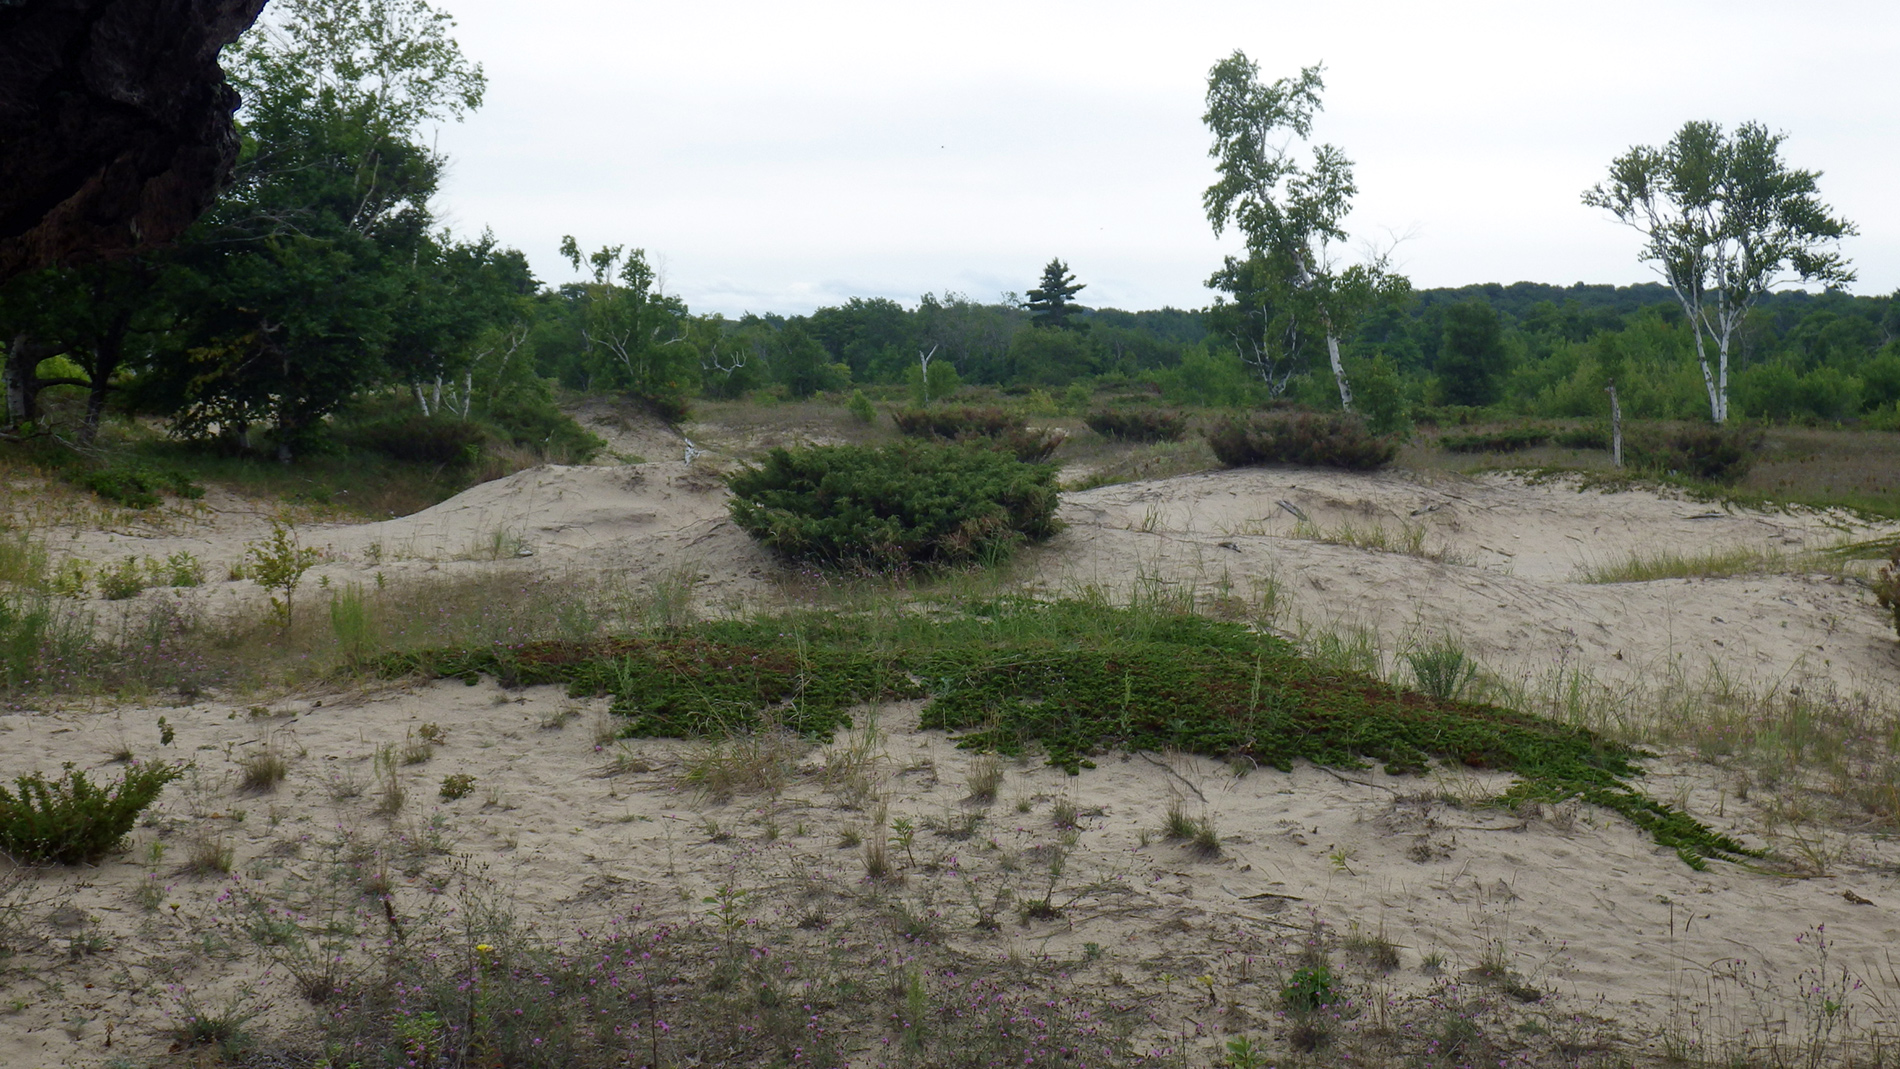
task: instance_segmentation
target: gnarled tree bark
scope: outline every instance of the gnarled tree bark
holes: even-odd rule
[[[266,0],[0,0],[0,282],[31,270],[130,253],[172,240],[202,214],[227,180],[239,147],[231,116],[240,102],[218,65],[219,52],[253,23]]]

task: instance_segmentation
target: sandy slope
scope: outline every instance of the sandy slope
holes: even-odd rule
[[[292,1029],[298,999],[231,936],[233,888],[272,886],[323,863],[327,844],[437,841],[447,853],[396,866],[395,903],[415,910],[458,858],[509,890],[521,910],[555,931],[642,907],[652,916],[687,915],[722,881],[749,880],[765,901],[797,884],[861,928],[868,954],[895,899],[940,912],[949,943],[976,956],[1043,955],[1066,962],[1081,988],[1137,993],[1205,1065],[1219,1034],[1274,1034],[1272,970],[1250,972],[1242,959],[1279,963],[1316,920],[1338,933],[1383,931],[1401,949],[1399,971],[1363,977],[1366,991],[1408,1006],[1444,993],[1426,958],[1442,954],[1449,976],[1496,956],[1547,997],[1538,1009],[1639,1060],[1658,1053],[1674,1006],[1719,1033],[1780,1015],[1786,1028],[1802,1028],[1801,972],[1815,963],[1810,931],[1824,925],[1833,958],[1867,986],[1852,994],[1856,1026],[1900,1030],[1900,981],[1887,950],[1900,940],[1900,849],[1883,836],[1835,831],[1811,844],[1832,875],[1800,880],[1719,862],[1700,874],[1617,818],[1584,808],[1517,814],[1451,807],[1440,795],[1478,795],[1485,783],[1302,768],[1289,775],[1175,756],[1112,758],[1076,779],[1031,763],[1013,764],[993,806],[967,802],[968,757],[941,736],[916,731],[913,706],[865,711],[885,730],[874,772],[891,819],[950,826],[968,812],[982,817],[969,840],[921,832],[899,889],[866,880],[859,854],[836,843],[872,817],[820,782],[825,753],[810,753],[782,793],[716,801],[679,786],[685,744],[646,740],[623,749],[619,776],[589,727],[599,708],[544,687],[517,692],[449,684],[249,702],[13,714],[0,719],[0,775],[106,762],[124,744],[143,758],[193,756],[195,779],[172,787],[127,854],[90,871],[38,873],[27,886],[32,973],[9,973],[0,1025],[0,1065],[91,1065],[159,1053],[181,989],[209,999],[249,982],[272,1004],[265,1028]],[[1200,599],[1252,599],[1272,583],[1282,629],[1370,627],[1390,653],[1440,632],[1458,637],[1499,677],[1538,680],[1561,668],[1633,688],[1710,665],[1758,686],[1796,677],[1889,694],[1900,677],[1900,651],[1859,584],[1809,574],[1595,586],[1575,582],[1577,569],[1637,550],[1821,546],[1860,526],[1839,515],[1731,511],[1639,491],[1607,495],[1497,476],[1463,480],[1258,469],[1121,485],[1064,495],[1065,532],[1017,563],[1025,584],[1048,592],[1162,582],[1192,586]],[[330,555],[313,575],[339,584],[504,569],[583,580],[608,574],[633,587],[688,568],[706,605],[769,604],[783,596],[785,572],[730,524],[714,468],[655,455],[645,465],[538,468],[478,487],[422,513],[378,523],[305,527],[303,537]],[[261,514],[214,500],[216,510],[162,538],[75,532],[57,550],[98,560],[190,549],[220,577],[265,526]],[[1765,801],[1705,764],[1655,762],[1648,790],[1754,842]],[[413,800],[393,821],[373,814],[371,785],[377,747],[404,744],[423,723],[445,728],[447,741],[405,772]],[[1322,527],[1421,524],[1439,561],[1297,539],[1287,502]],[[976,929],[973,896],[1035,897],[1056,854],[1064,855],[1062,918]],[[1225,854],[1210,861],[1154,834],[1171,799],[1219,826]],[[237,882],[183,876],[176,863],[190,840],[221,835],[237,849]],[[235,792],[237,762],[267,743],[292,756],[289,781],[271,795]],[[254,583],[215,581],[196,595],[218,612],[260,602]],[[1166,975],[1220,977],[1225,1007],[1215,1016]],[[471,797],[439,802],[434,787],[450,772],[476,777]],[[1083,815],[1072,847],[1051,819],[1059,798]],[[156,911],[134,903],[134,887],[162,884]],[[156,745],[159,714],[178,732],[172,748]],[[1756,979],[1729,982],[1727,961]]]

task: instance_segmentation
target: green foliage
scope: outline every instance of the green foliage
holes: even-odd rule
[[[179,497],[191,500],[201,499],[206,491],[183,474],[173,471],[155,471],[143,468],[106,466],[98,468],[75,467],[68,469],[67,478],[74,484],[92,491],[104,499],[133,509],[147,509],[162,503],[161,492],[168,491]]]
[[[160,763],[130,766],[119,783],[107,786],[94,785],[83,772],[68,764],[63,778],[51,780],[38,771],[15,779],[17,793],[0,785],[0,849],[22,863],[52,862],[60,864],[94,863],[112,851],[131,829],[139,814],[155,800],[165,785],[183,775],[182,767]]]
[[[1228,417],[1217,422],[1205,433],[1210,447],[1223,465],[1233,467],[1267,463],[1281,463],[1305,466],[1330,466],[1362,471],[1383,466],[1397,456],[1397,442],[1372,435],[1362,417],[1346,413],[1269,412],[1243,417]]]
[[[998,438],[1026,426],[1020,417],[998,408],[956,407],[941,407],[893,411],[892,419],[899,432],[909,437],[922,438],[932,437],[952,441],[966,441],[979,438]]]
[[[1218,757],[1241,756],[1284,771],[1300,760],[1337,768],[1362,768],[1369,758],[1393,774],[1422,773],[1432,761],[1515,773],[1519,781],[1496,801],[1502,805],[1578,797],[1621,814],[1663,844],[1701,858],[1755,856],[1747,848],[1635,789],[1637,752],[1578,728],[1501,708],[1433,697],[1309,660],[1282,639],[1155,602],[1120,608],[1098,601],[999,600],[947,605],[928,613],[846,615],[825,613],[708,622],[640,638],[433,651],[385,658],[383,672],[468,677],[490,672],[510,685],[566,683],[574,696],[609,693],[627,734],[691,737],[755,732],[770,718],[792,731],[824,737],[849,722],[849,710],[868,701],[928,697],[920,726],[959,733],[962,747],[1017,755],[1038,748],[1051,764],[1075,772],[1102,750],[1188,752]]]
[[[1704,424],[1675,428],[1646,428],[1629,436],[1625,446],[1627,461],[1633,466],[1665,474],[1677,474],[1709,482],[1734,483],[1745,477],[1763,448],[1764,434],[1759,427],[1735,424],[1717,426]]]
[[[1444,332],[1436,366],[1442,392],[1447,404],[1478,406],[1490,405],[1498,399],[1500,377],[1509,366],[1500,319],[1487,302],[1467,301],[1450,306],[1444,312]]]
[[[1300,967],[1293,972],[1281,992],[1282,1005],[1295,1014],[1310,1014],[1337,1002],[1340,998],[1334,987],[1336,980],[1329,966],[1321,964]]]
[[[983,443],[1014,456],[1023,463],[1039,463],[1047,459],[1064,440],[1065,434],[1057,429],[1030,430],[1020,417],[999,408],[963,407],[896,410],[891,416],[900,433],[912,438],[932,438],[946,441]]]
[[[474,465],[492,439],[481,425],[445,415],[421,416],[412,412],[387,417],[353,427],[347,436],[353,444],[400,461],[464,468]]]
[[[1845,285],[1856,278],[1839,249],[1839,240],[1857,232],[1852,224],[1834,216],[1818,195],[1818,172],[1792,169],[1781,158],[1780,147],[1787,135],[1753,122],[1743,123],[1730,135],[1714,122],[1690,121],[1664,147],[1636,146],[1612,162],[1608,180],[1583,192],[1584,204],[1605,209],[1645,238],[1642,258],[1655,264],[1676,297],[1694,334],[1697,360],[1705,380],[1713,423],[1722,424],[1729,418],[1728,378],[1732,342],[1753,308],[1772,287],[1789,275],[1806,284]],[[1704,345],[1705,337],[1717,347],[1717,365],[1712,369]]]
[[[446,801],[453,801],[467,796],[473,792],[475,781],[474,775],[463,773],[445,775],[439,790],[439,797]]]
[[[1396,365],[1388,354],[1380,352],[1370,361],[1357,361],[1352,377],[1357,384],[1355,391],[1356,409],[1366,418],[1370,431],[1377,435],[1404,435],[1411,429],[1408,403]]]
[[[1466,652],[1463,647],[1447,635],[1430,643],[1405,653],[1404,657],[1411,669],[1420,690],[1440,700],[1454,700],[1462,698],[1477,676],[1478,665]]]
[[[619,388],[652,407],[659,416],[672,422],[686,417],[689,389],[698,382],[700,367],[690,347],[684,344],[685,303],[660,291],[658,275],[647,262],[643,248],[626,251],[624,245],[606,246],[585,256],[572,236],[565,236],[560,249],[577,271],[589,271],[592,280],[574,288],[590,379],[597,385]],[[797,372],[793,374],[800,387],[816,388]]]
[[[1612,445],[1611,431],[1607,427],[1592,426],[1588,427],[1562,429],[1553,433],[1550,440],[1556,444],[1566,448],[1592,450],[1609,450]]]
[[[945,400],[955,395],[962,388],[962,380],[955,368],[948,360],[934,359],[926,365],[920,361],[909,364],[904,374],[912,404],[920,409],[933,401]]]
[[[1008,377],[1012,381],[1048,387],[1063,387],[1101,371],[1100,354],[1083,333],[1075,330],[1031,330],[1017,331],[1009,340],[1007,357]]]
[[[742,471],[729,478],[734,521],[754,537],[786,556],[832,565],[898,570],[916,565],[952,565],[997,559],[1022,541],[1044,541],[1060,528],[1054,516],[1058,498],[1053,466],[1026,464],[983,445],[908,442],[885,448],[843,446],[771,451],[762,467]]]
[[[125,600],[136,596],[147,587],[147,573],[135,556],[128,556],[115,567],[102,571],[99,576],[99,586],[101,594],[106,600]]]
[[[1466,453],[1495,452],[1499,453],[1518,452],[1546,444],[1552,437],[1551,432],[1543,428],[1529,427],[1515,427],[1496,430],[1442,436],[1439,447],[1451,452]]]
[[[304,572],[321,560],[321,551],[301,545],[292,526],[282,519],[272,519],[270,536],[246,546],[246,557],[251,578],[271,593],[270,605],[282,628],[287,631],[292,620],[293,596]]]
[[[859,423],[868,426],[875,422],[877,415],[876,410],[872,403],[861,390],[854,390],[846,406],[847,412]]]
[[[1045,266],[1039,286],[1029,289],[1027,307],[1032,313],[1032,323],[1034,327],[1068,329],[1072,330],[1087,329],[1087,322],[1075,318],[1075,312],[1082,310],[1071,300],[1086,284],[1075,284],[1075,277],[1061,259],[1055,258]]]
[[[1186,417],[1178,411],[1141,408],[1096,410],[1088,415],[1086,421],[1090,428],[1103,436],[1125,441],[1144,442],[1180,441],[1184,435],[1187,424]]]

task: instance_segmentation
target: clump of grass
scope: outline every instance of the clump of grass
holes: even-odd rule
[[[1168,839],[1185,843],[1196,853],[1205,858],[1217,857],[1223,852],[1215,825],[1210,817],[1197,818],[1188,814],[1181,799],[1177,797],[1171,800],[1164,818],[1162,833]]]
[[[1381,522],[1358,524],[1346,519],[1333,527],[1326,527],[1307,519],[1300,519],[1295,526],[1290,537],[1330,544],[1350,546],[1375,552],[1390,553],[1455,564],[1469,563],[1465,557],[1446,546],[1428,547],[1426,543],[1428,532],[1424,525],[1401,521],[1395,528],[1389,528]]]
[[[246,755],[240,761],[240,789],[255,792],[267,792],[275,790],[288,775],[288,760],[272,746],[266,746]]]
[[[1449,636],[1442,636],[1432,642],[1403,654],[1421,691],[1437,699],[1447,701],[1461,699],[1477,678],[1478,663],[1468,655],[1462,646]]]
[[[776,793],[781,791],[794,774],[797,762],[807,747],[799,738],[767,724],[758,730],[739,734],[715,743],[685,758],[680,778],[683,784],[705,792],[710,797],[722,800],[744,793]]]
[[[994,803],[998,796],[1004,777],[1002,762],[992,754],[980,754],[972,757],[968,779],[969,800],[986,806]]]
[[[1382,930],[1373,935],[1357,931],[1349,933],[1343,941],[1343,948],[1347,956],[1380,973],[1388,973],[1397,969],[1401,963],[1397,946],[1389,940]]]
[[[188,845],[183,867],[187,873],[200,876],[228,874],[232,869],[235,859],[235,846],[221,834],[201,834],[192,838]]]
[[[703,622],[674,633],[639,638],[435,651],[385,658],[385,671],[469,677],[488,671],[525,683],[566,683],[574,696],[610,692],[628,735],[719,736],[758,730],[776,716],[787,731],[820,738],[848,725],[851,709],[880,700],[928,698],[920,719],[924,728],[961,732],[960,746],[1010,756],[1037,746],[1052,764],[1072,772],[1094,765],[1090,755],[1107,750],[1182,751],[1290,769],[1295,760],[1348,769],[1379,761],[1391,774],[1421,773],[1434,761],[1515,773],[1519,781],[1496,800],[1503,805],[1577,798],[1618,812],[1688,858],[1754,856],[1753,851],[1635,788],[1637,751],[1586,729],[1507,709],[1438,698],[1312,661],[1290,643],[1240,624],[1203,618],[1161,598],[1120,607],[1089,598],[1050,602],[1004,598],[944,603],[937,612],[898,615],[827,612]]]
[[[1792,557],[1774,549],[1738,546],[1724,549],[1709,549],[1685,554],[1666,550],[1648,553],[1632,551],[1622,559],[1580,567],[1576,574],[1577,581],[1595,584],[1633,583],[1682,578],[1721,578],[1742,575],[1784,572],[1818,564],[1818,558]]]
[[[446,801],[454,801],[472,794],[476,780],[473,775],[465,773],[458,773],[445,776],[440,786],[439,797]]]

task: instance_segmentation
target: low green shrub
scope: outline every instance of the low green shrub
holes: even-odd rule
[[[965,441],[975,438],[999,438],[1013,431],[1023,430],[1025,421],[1003,409],[991,407],[946,406],[892,411],[892,418],[898,430],[907,437],[936,438],[953,441]]]
[[[685,737],[741,735],[771,725],[808,736],[828,737],[867,702],[925,699],[920,727],[955,732],[963,748],[1012,756],[1038,750],[1051,765],[1077,772],[1102,751],[1181,751],[1291,770],[1297,761],[1353,770],[1377,761],[1391,775],[1422,774],[1434,763],[1515,773],[1518,781],[1492,801],[1504,807],[1577,798],[1620,814],[1695,865],[1704,857],[1759,856],[1748,847],[1638,790],[1640,752],[1578,727],[1499,707],[1433,697],[1310,658],[1276,636],[1162,605],[1118,607],[1097,599],[1045,602],[1009,598],[944,604],[897,616],[819,612],[706,622],[636,638],[449,649],[387,656],[377,663],[386,675],[424,674],[472,680],[485,673],[521,685],[565,683],[574,697],[608,693],[626,735]]]
[[[1552,441],[1559,446],[1576,449],[1609,450],[1612,445],[1610,430],[1602,427],[1582,427],[1559,430],[1551,435]]]
[[[1551,433],[1545,429],[1525,427],[1497,430],[1467,434],[1447,435],[1440,439],[1440,446],[1447,451],[1462,453],[1495,452],[1516,452],[1542,445],[1550,441]]]
[[[1227,468],[1266,463],[1340,467],[1352,470],[1367,470],[1386,465],[1398,454],[1397,440],[1372,435],[1361,417],[1347,413],[1273,412],[1225,418],[1206,431],[1206,438],[1217,459]]]
[[[1677,428],[1644,428],[1630,436],[1626,443],[1626,458],[1632,466],[1666,474],[1678,474],[1710,482],[1735,483],[1746,476],[1763,447],[1765,435],[1759,427],[1731,423],[1723,425],[1703,424]]]
[[[729,478],[734,522],[758,540],[789,558],[891,571],[915,565],[953,565],[1002,556],[1021,541],[1043,541],[1058,531],[1056,469],[1052,466],[1026,463],[977,443],[906,442],[887,447],[835,446],[772,450],[762,467],[746,469]]]
[[[1321,964],[1301,967],[1293,971],[1281,993],[1283,1005],[1290,1011],[1299,1014],[1313,1013],[1338,1001],[1338,996],[1334,988],[1335,978],[1329,966]]]
[[[162,502],[161,491],[168,491],[179,497],[191,500],[202,498],[206,490],[186,476],[174,471],[155,471],[144,467],[108,467],[72,470],[67,474],[68,481],[93,492],[103,499],[135,509],[151,508]]]
[[[876,421],[876,410],[872,402],[864,394],[861,390],[854,390],[846,405],[846,410],[857,422],[868,426]]]
[[[891,415],[900,432],[907,437],[962,442],[979,442],[1010,454],[1023,463],[1042,463],[1066,440],[1066,433],[1056,428],[1030,429],[1021,418],[999,408],[971,407],[945,407],[896,411]]]
[[[99,576],[99,590],[106,600],[123,600],[137,596],[148,586],[148,571],[140,565],[137,556],[128,556],[116,566],[102,571]]]
[[[117,785],[97,786],[69,763],[62,779],[49,780],[39,771],[16,779],[17,794],[0,785],[0,849],[22,863],[51,862],[63,864],[92,863],[114,850],[131,828],[140,813],[155,800],[165,785],[183,775],[182,767],[161,763],[130,767]]]
[[[548,398],[531,402],[518,402],[477,412],[477,417],[513,445],[532,449],[548,460],[559,463],[586,464],[607,447],[605,440],[587,430]]]
[[[353,444],[400,461],[456,467],[470,466],[477,462],[493,437],[481,424],[446,416],[425,416],[410,414],[381,419],[352,428],[349,434]]]
[[[1132,409],[1105,409],[1092,412],[1086,418],[1087,425],[1098,434],[1119,440],[1141,442],[1180,441],[1186,432],[1187,418],[1178,411],[1136,408]]]

